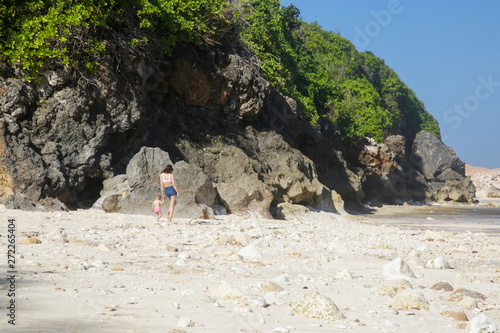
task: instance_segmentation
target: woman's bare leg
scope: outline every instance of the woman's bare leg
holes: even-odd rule
[[[176,203],[176,197],[174,196],[173,195],[170,199],[170,204],[168,220],[170,223],[172,220],[172,219],[174,211],[174,207]]]

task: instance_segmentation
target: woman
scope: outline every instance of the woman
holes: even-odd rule
[[[170,201],[170,207],[166,217],[169,223],[172,221],[174,211],[174,207],[176,203],[176,199],[179,198],[179,192],[177,188],[175,183],[175,179],[173,173],[173,167],[169,163],[165,168],[161,174],[160,179],[161,191],[163,195],[164,200],[166,196]]]

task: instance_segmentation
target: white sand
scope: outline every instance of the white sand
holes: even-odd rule
[[[234,216],[219,216],[214,220],[194,220],[174,218],[174,224],[156,224],[153,216],[110,214],[95,210],[72,211],[68,213],[50,212],[27,212],[8,210],[0,205],[0,245],[3,254],[0,265],[6,272],[7,262],[7,222],[10,217],[15,219],[17,241],[16,268],[19,274],[16,284],[16,326],[8,325],[5,306],[9,300],[3,290],[0,332],[296,332],[465,332],[466,323],[440,315],[444,311],[464,312],[469,320],[483,313],[500,324],[500,234],[416,230],[397,227],[390,218],[333,215],[324,213],[312,213],[300,221],[250,219]],[[390,306],[402,291],[385,292],[399,282],[384,280],[383,266],[399,257],[408,263],[416,276],[410,283],[429,302],[429,310],[401,309]],[[292,303],[314,290],[329,298],[339,307],[346,318],[340,322],[309,318],[292,313]],[[447,281],[455,288],[462,287],[485,295],[487,300],[478,300],[478,309],[463,309],[451,292],[430,289],[438,281]],[[214,299],[213,292],[223,281],[236,288],[251,301],[247,307],[240,298],[230,300]],[[234,254],[249,244],[255,245],[251,249],[262,254],[262,258],[248,258],[234,261]],[[445,258],[453,269],[428,269],[424,264],[439,256]],[[261,282],[273,280],[285,290],[269,294],[260,290]],[[42,244],[21,245],[29,237],[37,237]],[[262,297],[269,303],[278,303],[259,308]],[[190,322],[198,323],[199,327],[178,327]],[[10,288],[5,278],[1,277],[2,289]],[[353,279],[343,279],[340,275],[347,276],[352,273]]]

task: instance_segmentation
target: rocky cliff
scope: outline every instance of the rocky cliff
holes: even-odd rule
[[[471,179],[477,189],[476,193],[476,197],[481,199],[490,198],[500,198],[500,169],[489,169],[485,168],[466,165],[465,167],[466,173]]]
[[[125,52],[103,64],[97,76],[87,76],[66,68],[51,68],[44,71],[40,83],[30,83],[14,78],[14,73],[4,69],[0,86],[0,200],[10,207],[23,209],[50,208],[58,209],[88,207],[101,197],[99,202],[112,210],[139,212],[149,211],[155,187],[159,190],[158,175],[161,165],[168,161],[175,165],[176,172],[193,175],[196,180],[191,181],[189,176],[179,183],[182,193],[193,187],[204,189],[187,197],[184,205],[204,209],[215,205],[233,213],[254,214],[269,217],[281,203],[299,204],[332,211],[342,210],[344,201],[347,208],[359,208],[363,201],[393,202],[397,200],[472,200],[474,189],[464,172],[463,163],[433,136],[422,134],[416,138],[389,137],[382,146],[368,140],[355,143],[344,155],[336,150],[333,142],[319,130],[314,128],[297,113],[294,101],[277,92],[261,76],[257,60],[250,54],[237,54],[219,49],[202,50],[188,47],[177,49],[171,57],[160,63],[153,63]],[[187,209],[180,209],[179,214],[192,215]],[[141,172],[149,174],[145,179],[138,176]],[[209,200],[199,200],[208,194]]]

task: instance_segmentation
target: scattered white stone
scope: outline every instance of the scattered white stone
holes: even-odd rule
[[[386,280],[394,280],[405,279],[411,282],[411,278],[415,278],[416,277],[414,273],[405,261],[399,257],[394,260],[383,267],[383,275]]]
[[[457,273],[454,277],[454,283],[457,285],[466,285],[472,282],[472,278],[469,276],[465,274],[461,273]]]
[[[249,245],[248,245],[242,249],[236,254],[238,254],[244,258],[257,259],[263,258],[262,257],[262,255],[260,251],[255,245],[251,244]]]
[[[328,246],[328,250],[333,251],[337,253],[348,253],[349,251],[349,249],[346,243],[341,237],[337,236],[337,237],[333,239],[333,240]]]
[[[110,252],[111,250],[108,246],[102,243],[100,243],[97,248],[98,249],[105,252]]]
[[[424,244],[420,246],[416,249],[423,254],[429,253],[430,251],[429,246],[426,244]]]
[[[346,269],[336,275],[336,279],[350,280],[354,279],[354,278],[351,272],[347,269]]]
[[[214,299],[219,300],[236,300],[240,299],[243,295],[243,293],[236,287],[229,284],[225,282],[222,282],[217,289],[211,290],[210,294]]]
[[[97,260],[93,262],[92,262],[91,266],[93,266],[99,268],[103,268],[107,266],[107,263],[105,261],[101,260]]]
[[[482,314],[472,319],[468,324],[466,329],[466,333],[500,333],[500,326],[495,322],[485,315],[483,314]]]
[[[64,243],[68,242],[67,238],[67,234],[61,229],[56,229],[54,230],[48,234],[47,233],[47,238],[51,241],[58,243]]]
[[[233,254],[229,257],[230,262],[231,261],[234,262],[238,262],[243,261],[243,257],[239,254],[235,253]]]
[[[258,289],[259,291],[264,293],[271,292],[279,292],[285,290],[281,286],[273,282],[269,281],[263,281],[258,284]]]
[[[261,296],[249,295],[245,295],[238,300],[240,304],[252,307],[266,307],[267,303],[265,298]]]
[[[463,299],[463,300],[459,302],[459,306],[465,309],[472,310],[478,308],[477,301],[473,298],[468,296]]]
[[[178,260],[174,263],[176,266],[185,266],[186,264],[186,262],[184,260],[180,259]]]
[[[190,254],[186,252],[181,252],[183,253],[179,253],[177,257],[182,260],[186,260],[191,259],[191,255]]]
[[[285,305],[291,303],[291,301],[288,297],[286,292],[267,292],[264,297],[269,305]]]
[[[409,289],[405,289],[402,293],[398,294],[394,299],[391,305],[391,307],[398,309],[414,309],[419,310],[423,309],[425,310],[429,310],[429,303],[422,293],[417,291]]]
[[[446,259],[440,256],[439,256],[432,260],[429,260],[425,266],[426,268],[437,269],[449,269],[451,268],[449,264]]]
[[[443,237],[441,233],[434,231],[430,230],[426,230],[424,236],[425,238],[430,239],[428,238],[437,239],[442,239]]]
[[[317,292],[313,292],[307,294],[302,298],[294,302],[292,306],[292,313],[299,315],[306,318],[311,318],[327,320],[333,321],[334,320],[342,320],[346,318],[345,316],[336,305],[330,298],[324,296]]]
[[[290,330],[286,328],[282,327],[277,327],[273,329],[272,333],[290,333]]]
[[[285,274],[281,274],[283,275],[280,275],[272,279],[273,282],[280,283],[280,282],[284,283],[289,282],[289,280]]]

